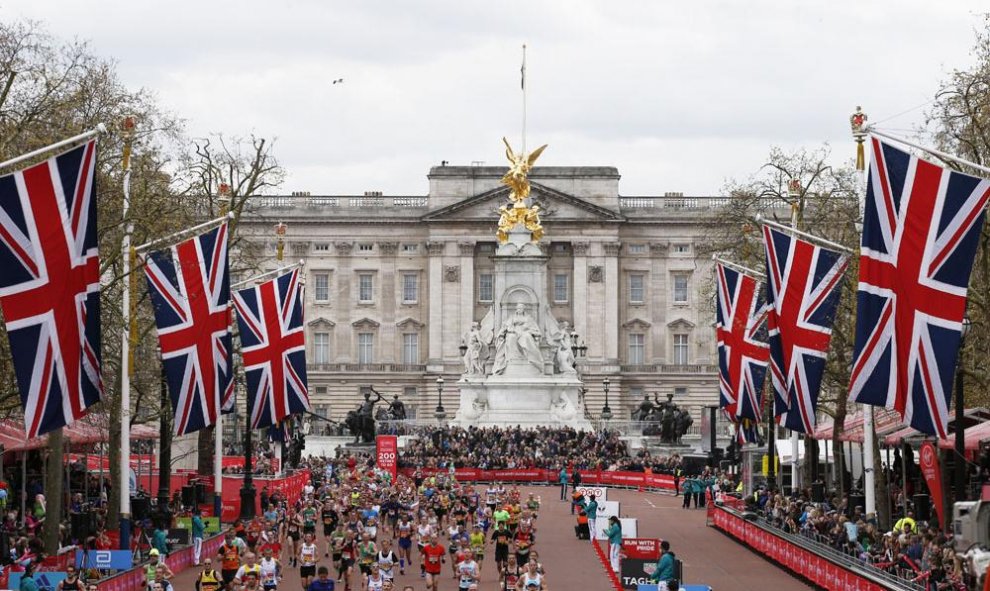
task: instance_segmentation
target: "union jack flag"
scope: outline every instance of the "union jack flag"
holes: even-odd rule
[[[43,162],[0,178],[0,304],[6,324],[16,378],[25,417],[25,432],[30,439],[69,424],[85,416],[87,408],[99,401],[102,395],[99,263],[95,190],[96,142],[93,140]]]
[[[762,341],[760,332],[766,317],[766,309],[761,300],[761,291],[757,280],[721,264],[716,264],[716,333],[718,345],[720,404],[733,422],[743,418],[760,421],[763,385],[769,360],[769,348],[766,342]]]
[[[309,409],[305,357],[302,300],[303,288],[299,281],[298,269],[252,288],[236,291],[233,296],[237,314],[248,391],[252,429],[273,425],[291,414],[300,413]]]
[[[774,391],[774,413],[779,423],[794,431],[808,433],[814,431],[818,398],[835,315],[840,295],[837,288],[848,265],[848,257],[764,225],[763,229],[768,280],[767,289],[771,368],[771,381]]]
[[[949,401],[966,305],[967,288],[990,194],[990,181],[948,170],[914,156],[871,137],[872,160],[869,175],[861,247],[855,353],[850,382],[850,397],[856,402],[896,409],[910,426],[921,432],[946,437]]]
[[[221,400],[233,391],[230,324],[230,299],[227,248],[227,224],[223,225],[164,250],[151,253],[147,256],[146,275],[153,304],[161,351],[175,417],[174,433],[180,435],[197,431],[215,423]]]
[[[740,419],[734,421],[735,429],[735,435],[737,443],[741,446],[747,443],[760,443],[758,428],[759,424],[751,419]]]

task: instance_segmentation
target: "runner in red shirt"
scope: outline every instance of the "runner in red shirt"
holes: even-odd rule
[[[442,569],[442,564],[445,562],[446,550],[442,545],[438,543],[436,533],[430,536],[429,543],[423,547],[421,551],[424,568],[426,575],[427,589],[434,591],[438,591],[438,583]]]

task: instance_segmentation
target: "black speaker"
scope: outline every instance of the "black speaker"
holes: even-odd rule
[[[203,504],[207,503],[207,488],[205,483],[201,481],[197,481],[194,485],[195,491],[196,504]]]
[[[196,492],[194,487],[190,485],[184,485],[181,489],[181,501],[184,506],[192,506],[196,504]]]
[[[865,496],[860,493],[850,493],[849,497],[849,501],[846,507],[846,516],[851,518],[856,507],[862,507],[865,514]]]
[[[931,517],[931,508],[929,495],[925,494],[915,494],[912,499],[914,506],[915,519],[918,521],[930,521]]]
[[[77,540],[82,543],[90,536],[96,534],[96,515],[92,512],[84,512],[80,513],[70,513],[70,533],[72,538]]]
[[[823,482],[813,482],[811,486],[811,490],[812,502],[817,503],[823,503],[825,500],[825,487]]]
[[[131,499],[131,510],[133,521],[142,521],[150,517],[150,498],[145,496],[133,496]]]
[[[10,554],[10,541],[8,532],[0,532],[0,564],[5,565],[10,565],[13,561]]]

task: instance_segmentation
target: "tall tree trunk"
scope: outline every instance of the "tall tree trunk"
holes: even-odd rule
[[[212,427],[201,429],[198,433],[198,473],[203,476],[209,476],[213,475],[214,469],[214,443],[213,434],[216,428]]]
[[[63,456],[63,429],[61,428],[49,433],[48,448],[49,454],[46,468],[45,483],[46,505],[46,516],[43,529],[45,549],[48,554],[54,556],[59,549],[60,535],[60,525],[62,520],[64,487]]]
[[[833,491],[837,492],[840,502],[845,493],[844,477],[845,471],[845,462],[843,446],[840,437],[844,431],[844,423],[847,412],[847,400],[846,396],[841,395],[837,396],[836,403],[832,439],[832,443],[834,463],[834,474]]]

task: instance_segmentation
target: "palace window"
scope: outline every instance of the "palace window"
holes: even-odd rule
[[[688,303],[688,276],[685,274],[675,274],[673,277],[673,302],[677,304],[684,304]]]
[[[329,273],[314,273],[314,298],[316,302],[329,302]]]
[[[631,274],[629,277],[629,302],[633,304],[643,304],[645,297],[644,290],[645,292],[645,276],[641,274]]]
[[[403,274],[403,293],[402,301],[407,304],[412,303],[416,303],[418,300],[418,276],[415,274]]]
[[[408,365],[414,365],[419,363],[419,333],[404,333],[402,336],[402,363]]]
[[[369,273],[361,273],[359,276],[359,303],[372,303],[374,298],[373,279],[373,274]]]
[[[569,301],[568,292],[568,274],[554,274],[554,282],[553,301],[556,303],[565,303]]]
[[[489,273],[479,273],[478,279],[479,301],[484,302],[491,302],[493,299],[493,274]]]
[[[358,248],[359,252],[372,252],[373,250],[373,243],[359,243]]]
[[[631,365],[643,365],[645,358],[645,335],[641,333],[632,333],[628,335],[628,363]]]
[[[374,333],[358,333],[358,364],[370,364],[374,362],[374,355],[373,351],[374,345]]]
[[[315,363],[320,364],[326,364],[330,362],[330,341],[328,332],[316,332],[314,335],[314,349]]]
[[[688,334],[677,334],[673,336],[674,342],[673,350],[674,356],[674,364],[679,365],[688,365]]]
[[[418,252],[418,244],[412,243],[406,243],[401,245],[402,252],[407,253],[414,253]]]
[[[628,254],[642,254],[646,253],[646,244],[630,244],[628,247]]]
[[[324,243],[320,242],[322,243],[315,243],[314,246],[314,250],[318,252],[322,252],[329,251],[329,243]]]

